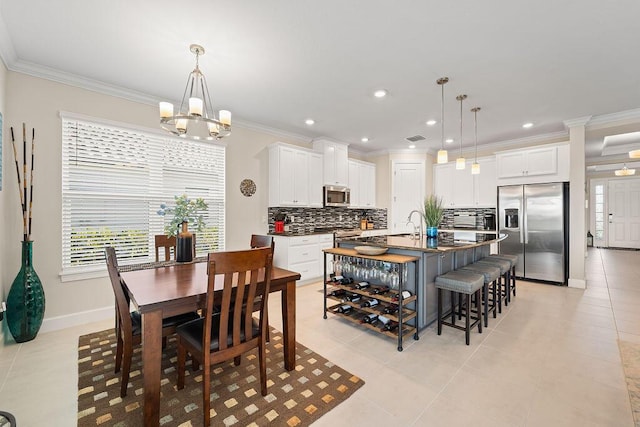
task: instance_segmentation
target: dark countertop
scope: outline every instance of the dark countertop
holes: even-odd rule
[[[389,235],[365,237],[345,238],[337,239],[337,243],[344,243],[350,245],[356,245],[375,246],[408,250],[416,250],[424,252],[439,252],[461,250],[482,246],[498,242],[506,238],[506,235],[489,234],[485,232],[476,232],[472,230],[464,230],[464,240],[459,240],[459,233],[439,231],[437,238],[430,239],[423,236],[422,240],[418,239],[414,239],[408,234]]]

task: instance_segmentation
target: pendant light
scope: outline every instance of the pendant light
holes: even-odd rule
[[[639,159],[640,157],[640,149],[636,149],[636,150],[629,151],[629,158],[635,159]]]
[[[456,170],[464,170],[466,165],[466,161],[462,154],[462,145],[463,123],[463,119],[462,115],[463,109],[463,102],[468,96],[463,94],[456,97],[456,100],[460,101],[460,139],[459,143],[460,149],[458,158],[456,160]]]
[[[444,147],[444,94],[444,85],[449,82],[449,77],[443,77],[437,80],[437,84],[441,86],[441,148],[437,154],[437,164],[443,164],[448,162],[448,154]]]
[[[479,107],[475,107],[470,110],[474,113],[474,131],[475,135],[474,148],[475,149],[474,162],[472,165],[471,172],[474,175],[480,174],[480,165],[477,160],[477,112],[481,110],[481,108]]]

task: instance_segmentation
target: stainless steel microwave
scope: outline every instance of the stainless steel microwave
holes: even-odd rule
[[[346,207],[350,206],[350,189],[346,187],[340,186],[324,186],[323,195],[324,193],[323,202],[323,206]]]

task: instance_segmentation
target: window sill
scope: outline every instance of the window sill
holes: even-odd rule
[[[107,277],[108,275],[107,271],[105,267],[95,267],[90,269],[75,270],[69,271],[70,270],[60,272],[59,275],[61,282],[69,282],[92,279]]]

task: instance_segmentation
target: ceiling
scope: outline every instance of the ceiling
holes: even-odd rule
[[[455,95],[466,94],[462,119],[464,151],[472,148],[474,139],[472,107],[482,107],[478,115],[478,144],[502,146],[568,134],[565,121],[591,116],[587,136],[587,163],[603,163],[624,159],[624,152],[602,156],[605,136],[640,131],[640,3],[636,0],[577,0],[529,2],[408,0],[400,3],[378,0],[335,1],[279,0],[148,2],[65,0],[0,0],[0,56],[10,70],[70,83],[149,103],[165,100],[179,101],[195,59],[188,46],[196,42],[207,49],[199,64],[208,81],[215,108],[232,110],[234,123],[274,128],[309,140],[320,137],[346,142],[361,152],[408,149],[407,136],[422,135],[426,139],[416,143],[416,150],[437,150],[441,144],[440,123],[427,127],[426,120],[441,118],[439,77],[446,76],[451,80],[445,87],[445,137],[454,139],[447,149],[460,149],[460,106]],[[623,143],[640,149],[640,138],[607,144],[608,148]],[[389,93],[384,99],[374,98],[373,91],[384,87]],[[315,120],[313,127],[305,124],[307,117]],[[534,124],[529,130],[522,127],[526,121]]]

